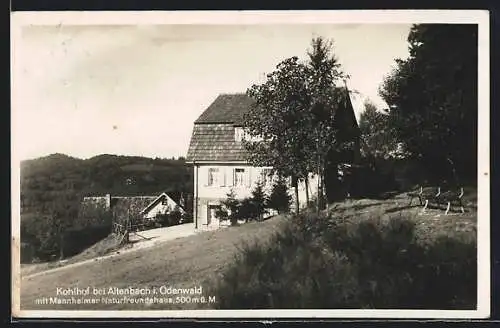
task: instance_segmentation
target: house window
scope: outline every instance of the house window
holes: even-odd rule
[[[236,168],[235,170],[235,174],[234,185],[237,186],[243,186],[244,184],[245,169],[241,168]]]
[[[235,141],[238,142],[242,142],[243,140],[253,142],[259,141],[263,141],[263,138],[260,136],[252,136],[249,132],[244,130],[244,128],[240,127],[235,127]]]
[[[211,186],[218,184],[219,170],[218,168],[209,168],[208,171],[208,185]]]
[[[244,131],[242,127],[235,127],[234,132],[235,130],[235,141],[237,142],[241,142],[243,140],[244,136]]]

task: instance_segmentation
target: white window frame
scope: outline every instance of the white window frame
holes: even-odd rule
[[[215,186],[219,184],[219,176],[220,172],[219,168],[215,167],[209,167],[208,170],[207,185],[210,186]]]
[[[244,140],[253,142],[256,141],[261,141],[264,139],[260,136],[253,136],[247,131],[242,127],[236,127],[234,128],[235,134],[235,141],[237,142],[241,142]]]
[[[245,168],[235,168],[234,170],[234,174],[233,185],[236,187],[242,187],[246,185],[245,182],[246,171]],[[240,171],[241,173],[241,182],[242,183],[238,184],[238,178],[237,180],[238,174]]]
[[[244,131],[242,127],[236,127],[234,128],[235,136],[235,141],[238,142],[242,142],[244,138]]]

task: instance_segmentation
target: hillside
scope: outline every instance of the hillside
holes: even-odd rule
[[[131,156],[101,155],[86,159],[80,159],[61,154],[53,154],[48,156],[31,160],[21,161],[21,234],[22,242],[30,245],[37,250],[42,249],[38,257],[46,259],[57,253],[60,227],[69,228],[76,217],[82,197],[92,195],[102,195],[108,193],[115,195],[155,195],[161,192],[183,192],[188,194],[192,193],[192,169],[185,163],[184,159],[166,159]]]
[[[223,271],[224,267],[232,262],[233,257],[238,250],[237,246],[246,240],[251,241],[257,238],[263,241],[275,231],[284,218],[276,217],[264,222],[257,222],[249,223],[239,227],[233,227],[216,231],[206,232],[160,244],[146,249],[142,249],[73,268],[69,268],[31,278],[23,278],[21,285],[21,309],[91,309],[91,306],[73,307],[66,305],[34,305],[35,299],[42,297],[55,297],[56,287],[91,286],[98,288],[120,287],[118,288],[170,285],[177,288],[199,286],[205,286],[208,281]],[[126,305],[109,304],[101,305],[92,309],[127,309]]]
[[[184,159],[156,159],[141,157],[120,156],[112,155],[101,155],[84,160],[75,158],[60,154],[54,154],[49,156],[21,162],[21,186],[22,212],[30,212],[42,208],[44,202],[52,200],[61,194],[70,194],[75,193],[83,195],[92,195],[108,193],[124,195],[147,194],[153,194],[163,191],[184,191],[189,192],[192,188],[192,175],[191,170],[185,163]]]
[[[21,285],[21,305],[23,309],[97,309],[101,310],[146,309],[183,309],[201,307],[206,308],[212,305],[188,304],[121,304],[51,305],[35,304],[36,299],[56,296],[56,287],[68,288],[78,286],[83,289],[89,286],[108,289],[110,287],[128,288],[159,288],[164,285],[176,288],[188,288],[201,286],[205,297],[213,296],[210,289],[216,281],[220,281],[223,272],[234,263],[234,256],[238,254],[244,242],[256,241],[263,246],[288,218],[282,217],[275,217],[263,222],[254,222],[213,232],[206,232],[164,243],[148,248],[72,268],[70,267],[54,272],[32,277],[23,278]],[[454,236],[461,239],[476,240],[477,214],[473,204],[475,202],[472,196],[467,200],[469,212],[464,215],[442,215],[442,211],[432,210],[426,215],[418,215],[420,208],[407,206],[407,199],[401,196],[386,200],[374,200],[366,199],[340,203],[331,208],[340,217],[358,222],[373,217],[386,218],[390,216],[411,218],[417,225],[417,235],[422,243],[426,244],[443,236]]]

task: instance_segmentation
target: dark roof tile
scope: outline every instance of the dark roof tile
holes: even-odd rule
[[[236,142],[234,136],[234,126],[241,126],[243,115],[255,103],[254,100],[245,94],[223,94],[218,96],[215,100],[199,117],[195,122],[186,160],[189,162],[198,161],[218,161],[222,162],[241,161],[246,161],[247,153],[240,142]],[[340,126],[343,127],[345,136],[347,139],[359,137],[359,129],[350,98],[347,98],[343,106],[337,114],[335,119]]]
[[[243,113],[249,109],[254,102],[250,97],[243,93],[236,94],[220,94],[212,103],[198,118],[194,124],[213,123],[231,123],[236,124],[241,123]]]
[[[246,152],[241,142],[236,142],[234,136],[234,126],[230,124],[195,124],[192,135],[186,160],[189,161],[244,161],[246,158]]]

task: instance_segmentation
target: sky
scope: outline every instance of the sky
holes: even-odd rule
[[[334,41],[334,51],[345,73],[349,74],[348,87],[360,93],[352,99],[357,118],[362,110],[364,101],[368,99],[382,109],[387,106],[378,95],[378,90],[385,76],[390,73],[395,64],[394,59],[408,57],[407,37],[410,24],[310,24],[196,25],[192,24],[136,25],[31,25],[23,27],[17,46],[18,54],[13,60],[19,69],[15,74],[19,95],[14,108],[17,123],[14,127],[17,153],[21,160],[60,153],[80,158],[87,158],[100,154],[113,154],[168,158],[186,155],[194,121],[220,93],[245,92],[252,84],[263,82],[266,74],[274,70],[279,62],[294,55],[305,60],[312,37],[321,36]]]

